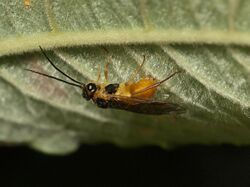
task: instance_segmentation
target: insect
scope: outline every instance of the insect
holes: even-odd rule
[[[30,69],[24,69],[31,72],[50,78],[63,82],[72,86],[80,88],[82,92],[82,97],[88,101],[91,100],[100,108],[109,108],[125,110],[137,113],[149,114],[154,115],[158,115],[171,113],[181,113],[186,112],[184,108],[177,104],[169,102],[156,101],[152,99],[160,85],[174,76],[178,73],[180,73],[180,71],[175,72],[170,75],[164,79],[158,82],[155,78],[149,77],[143,78],[138,81],[134,81],[135,76],[141,69],[145,61],[145,55],[143,61],[140,66],[136,69],[127,82],[122,83],[99,83],[100,75],[100,67],[99,69],[98,80],[90,82],[86,84],[74,79],[59,69],[52,61],[47,55],[40,45],[41,52],[42,52],[45,57],[55,69],[66,77],[72,81],[68,81]],[[106,81],[107,82],[108,78],[108,62],[105,67],[104,73]]]
[[[24,0],[24,4],[25,8],[28,8],[26,9],[30,8],[31,2],[31,0]]]

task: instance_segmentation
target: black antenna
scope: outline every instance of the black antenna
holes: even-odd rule
[[[82,84],[82,83],[74,79],[68,75],[66,74],[57,67],[50,59],[42,48],[43,47],[39,46],[40,49],[43,54],[53,67],[62,74],[71,80],[77,83]]]
[[[23,69],[26,70],[40,75],[50,78],[63,82],[67,84],[81,88],[82,88],[82,84],[80,85],[66,81],[53,76],[49,75],[39,72],[29,69],[25,69],[27,68]]]

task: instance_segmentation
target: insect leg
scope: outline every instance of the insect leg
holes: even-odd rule
[[[143,61],[135,70],[130,76],[129,80],[127,81],[129,82],[133,81],[138,73],[140,72],[145,62],[146,57],[147,56],[143,55]]]
[[[105,65],[104,71],[105,81],[107,84],[108,80],[108,69],[109,65],[112,61],[110,55],[109,56],[109,51],[104,47],[101,48],[108,54],[108,61]]]
[[[105,78],[105,82],[108,82],[108,67],[110,63],[110,58],[109,60],[105,65],[104,74]]]
[[[177,71],[173,73],[164,79],[151,85],[136,92],[132,93],[132,96],[139,94],[151,89],[155,88],[159,86],[163,83],[171,78],[178,73],[184,72],[182,71]]]
[[[96,80],[97,84],[100,80],[101,72],[101,68],[99,63],[98,67],[98,71],[97,82]]]

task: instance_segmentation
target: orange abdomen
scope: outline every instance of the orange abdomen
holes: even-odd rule
[[[152,85],[157,82],[155,79],[151,78],[144,78],[146,79],[142,79],[137,82],[131,84],[130,87],[130,91],[131,95],[135,95],[133,96],[144,99],[148,99],[154,96],[155,93],[157,88],[156,87],[140,93],[136,94],[135,93]]]

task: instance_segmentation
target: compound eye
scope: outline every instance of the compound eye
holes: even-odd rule
[[[93,83],[88,83],[90,84],[86,84],[88,85],[86,86],[88,91],[91,93],[93,93],[97,90],[97,86]]]

